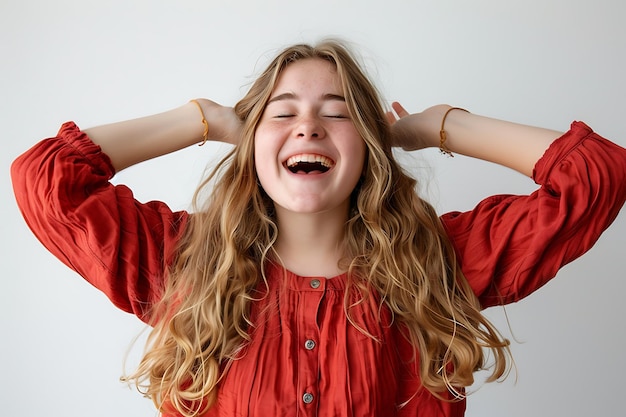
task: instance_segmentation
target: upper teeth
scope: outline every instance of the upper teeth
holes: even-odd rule
[[[333,161],[329,158],[321,155],[313,154],[300,154],[289,157],[287,161],[287,166],[293,167],[294,166],[301,162],[310,163],[318,163],[322,164],[325,168],[331,168],[333,165]]]

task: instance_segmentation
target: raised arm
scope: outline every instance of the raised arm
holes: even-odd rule
[[[446,148],[453,152],[501,164],[530,176],[541,187],[529,195],[497,195],[486,198],[470,211],[445,213],[441,218],[450,239],[455,248],[463,273],[484,307],[517,301],[538,289],[554,276],[562,266],[572,261],[590,249],[616,217],[626,201],[626,149],[601,137],[583,123],[575,121],[565,134],[550,130],[511,123],[479,116],[460,110],[451,110],[445,120]],[[440,146],[440,131],[443,118],[450,106],[441,105],[430,108],[421,113],[409,115],[397,102],[393,107],[400,119],[396,121],[394,115],[389,115],[396,144],[408,150]]]
[[[563,132],[513,123],[481,116],[460,110],[451,110],[445,118],[446,147],[452,152],[496,163],[516,170],[530,177],[536,163],[551,143],[563,134]],[[410,114],[396,101],[391,105],[400,118],[393,124],[392,131],[397,145],[409,150],[440,146],[440,132],[444,116],[451,107],[447,105],[439,105],[431,107],[420,113]],[[395,118],[391,114],[389,119]]]
[[[187,212],[172,212],[165,203],[155,201],[142,203],[134,199],[132,191],[123,185],[114,185],[109,181],[116,171],[145,160],[197,143],[204,138],[203,112],[209,126],[208,139],[235,142],[239,136],[239,122],[231,108],[221,106],[207,100],[197,100],[202,106],[202,114],[193,102],[170,111],[138,119],[101,126],[82,131],[72,122],[64,123],[56,137],[42,140],[15,160],[11,168],[14,191],[17,203],[29,227],[50,252],[106,294],[117,307],[137,315],[144,320],[151,304],[160,297],[166,267],[173,258],[178,240],[185,227],[188,217]]]
[[[116,172],[140,162],[184,148],[193,144],[202,142],[205,127],[202,121],[203,115],[208,125],[208,140],[236,144],[239,136],[240,123],[231,108],[223,106],[206,99],[199,99],[195,102],[190,102],[177,108],[158,114],[131,120],[89,128],[84,131],[94,143],[100,146],[102,150],[111,160]]]

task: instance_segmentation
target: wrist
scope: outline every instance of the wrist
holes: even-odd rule
[[[205,112],[202,105],[200,103],[199,99],[193,99],[189,101],[198,109],[199,113],[200,121],[203,127],[202,135],[202,139],[198,146],[204,145],[207,141],[209,136],[209,124],[205,116]]]
[[[446,122],[450,113],[457,111],[468,113],[470,112],[464,108],[458,107],[449,107],[445,112],[442,117],[439,133],[439,149],[441,153],[448,156],[453,157],[454,155],[448,146],[449,146],[447,139],[448,139],[448,132],[446,129]],[[452,122],[449,123],[452,124]]]
[[[420,138],[422,138],[424,146],[430,148],[439,148],[441,139],[440,138],[441,124],[446,113],[452,109],[452,106],[444,104],[440,104],[428,108],[417,114],[415,128]]]

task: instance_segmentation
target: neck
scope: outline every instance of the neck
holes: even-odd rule
[[[284,267],[298,275],[305,276],[321,276],[329,278],[338,275],[344,271],[339,268],[338,263],[343,255],[342,245],[345,223],[347,218],[346,209],[341,208],[332,212],[317,213],[311,214],[293,213],[277,207],[277,214],[279,233],[275,248]]]

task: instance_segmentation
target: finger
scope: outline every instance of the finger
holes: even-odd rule
[[[385,111],[385,116],[389,124],[394,124],[397,120],[397,119],[393,112],[389,111],[387,111],[386,113]]]
[[[392,102],[392,104],[391,104],[393,109],[398,115],[401,118],[409,115],[409,112],[398,102]]]

